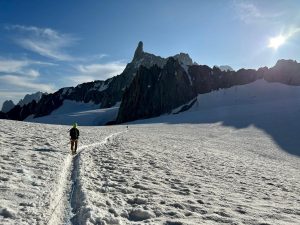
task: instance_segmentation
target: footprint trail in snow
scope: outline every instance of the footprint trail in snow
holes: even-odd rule
[[[74,157],[70,155],[68,140],[68,127],[64,126],[35,124],[1,120],[0,133],[0,225],[22,224],[38,225],[51,224],[120,224],[124,225],[151,224],[165,225],[228,224],[296,225],[300,220],[300,158],[285,152],[266,133],[253,126],[242,129],[226,127],[219,123],[211,124],[200,124],[168,125],[164,124],[148,125],[131,125],[127,133],[125,126],[101,127],[80,127],[81,132],[79,153]]]

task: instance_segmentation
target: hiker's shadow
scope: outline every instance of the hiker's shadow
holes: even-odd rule
[[[59,152],[59,151],[54,149],[48,148],[37,148],[33,149],[33,151],[40,152]]]

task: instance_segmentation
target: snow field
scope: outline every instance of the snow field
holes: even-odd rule
[[[68,126],[50,125],[4,120],[0,120],[0,224],[8,225],[17,224],[90,224],[133,224],[185,225],[208,224],[297,225],[300,220],[300,157],[286,152],[267,132],[251,125],[243,128],[225,126],[221,123],[180,124],[130,125],[128,130],[123,126],[97,127],[79,127],[81,132],[78,155],[70,156]]]
[[[0,182],[0,224],[59,224],[68,222],[71,216],[69,199],[70,195],[72,166],[73,158],[70,153],[68,126],[36,124],[16,121],[0,120]],[[79,149],[89,148],[98,144],[115,131],[109,128],[102,129],[96,128],[80,128],[82,136],[79,143]]]
[[[166,125],[162,124],[152,125],[130,126],[129,131],[117,136],[101,148],[95,148],[92,152],[83,152],[79,168],[81,180],[81,189],[85,194],[82,200],[84,206],[81,210],[86,213],[81,224],[228,224],[268,224],[272,225],[292,224],[296,225],[300,220],[299,158],[286,153],[264,132],[254,127],[239,130],[232,128],[224,127],[219,123],[214,124],[188,125]]]

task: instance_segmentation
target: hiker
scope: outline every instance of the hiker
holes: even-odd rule
[[[72,128],[70,130],[70,134],[71,148],[72,154],[76,154],[78,141],[79,135],[79,130],[77,128],[77,123],[74,123]],[[75,148],[74,150],[74,146],[75,144]]]

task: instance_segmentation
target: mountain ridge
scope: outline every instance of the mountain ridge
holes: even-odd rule
[[[6,113],[1,113],[0,118],[19,120],[23,120],[30,116],[34,118],[50,115],[55,110],[62,106],[64,100],[69,100],[77,102],[100,104],[100,108],[109,108],[121,102],[117,117],[115,121],[111,121],[110,124],[129,122],[138,119],[149,118],[170,112],[174,109],[190,101],[198,95],[224,88],[228,88],[237,85],[241,85],[250,83],[258,79],[264,79],[269,82],[278,82],[290,85],[300,85],[300,64],[292,60],[280,60],[271,68],[264,67],[257,70],[251,69],[241,69],[237,71],[215,67],[211,68],[205,65],[199,65],[192,61],[188,54],[184,53],[180,53],[170,57],[164,58],[143,51],[143,42],[139,42],[134,54],[132,61],[126,65],[124,71],[120,74],[104,81],[100,80],[80,84],[75,87],[68,87],[62,88],[53,93],[43,95],[39,101],[34,100],[29,103],[22,106],[18,105]]]

